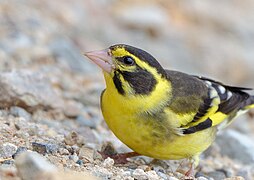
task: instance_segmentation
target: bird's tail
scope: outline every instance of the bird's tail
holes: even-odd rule
[[[247,106],[245,106],[245,109],[250,109],[254,108],[254,96],[250,96],[248,100],[247,101]]]

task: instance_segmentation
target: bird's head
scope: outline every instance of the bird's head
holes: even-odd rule
[[[103,70],[106,81],[112,81],[120,94],[124,95],[131,94],[149,94],[155,87],[158,81],[166,76],[166,72],[154,57],[145,51],[128,45],[121,44],[117,44],[103,50],[89,52],[85,54],[88,58],[98,65]]]

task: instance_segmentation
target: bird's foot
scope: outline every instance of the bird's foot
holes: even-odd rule
[[[105,159],[109,157],[113,159],[116,165],[117,164],[124,164],[128,163],[128,162],[127,158],[136,157],[134,156],[139,156],[139,154],[135,152],[124,153],[114,154],[110,155],[106,153],[103,151],[98,151],[98,153],[100,153],[103,159]]]
[[[194,168],[191,167],[185,174],[185,176],[189,179],[193,179],[194,177]]]

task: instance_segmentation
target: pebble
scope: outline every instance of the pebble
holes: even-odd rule
[[[6,117],[8,115],[8,111],[4,110],[0,110],[0,117]]]
[[[208,180],[208,178],[204,177],[200,176],[202,177],[198,177],[195,179],[200,180]]]
[[[152,170],[151,171],[147,171],[146,173],[148,177],[149,180],[159,180],[160,178],[156,172]]]
[[[145,170],[139,169],[135,169],[133,173],[134,174],[132,174],[135,179],[144,180],[148,179],[148,175],[143,171]]]
[[[198,171],[197,173],[196,171],[195,178],[199,179],[197,178],[201,178],[201,179],[202,180],[202,178],[208,179],[211,177],[209,177],[203,173]]]
[[[21,131],[17,131],[15,134],[15,136],[19,137],[17,138],[28,139],[29,135],[30,136],[28,132]]]
[[[240,176],[235,176],[237,177],[226,178],[223,180],[247,180],[249,179],[244,179],[244,178]]]
[[[0,107],[4,108],[17,105],[20,105],[28,107],[31,109],[37,108],[39,106],[58,108],[61,108],[63,103],[57,94],[53,91],[53,87],[49,84],[48,80],[41,74],[37,72],[27,71],[29,70],[22,70],[24,71],[19,70],[19,71],[4,72],[0,73],[0,88],[1,86],[0,103],[1,101]]]
[[[59,148],[59,146],[55,144],[45,143],[40,143],[34,142],[32,143],[33,151],[35,151],[41,154],[56,154]]]
[[[20,118],[15,118],[15,128],[18,130],[22,129],[26,129],[29,123],[30,122],[26,121],[28,120],[23,117],[18,117]]]
[[[226,178],[226,176],[224,172],[220,171],[215,171],[207,173],[207,176],[213,178],[215,180],[221,180]]]
[[[167,179],[170,180],[180,180],[178,178],[171,176]]]
[[[95,176],[102,177],[104,179],[111,179],[113,175],[114,174],[107,169],[103,167],[101,167],[97,165],[95,165],[95,170],[94,168],[92,172]]]
[[[11,143],[2,143],[4,144],[0,145],[0,158],[9,158],[13,156],[13,155],[17,150],[17,146]]]
[[[81,112],[84,107],[83,106],[81,103],[74,101],[67,101],[66,103],[65,101],[65,106],[63,107],[63,111],[66,116],[72,118],[74,118],[78,116]]]
[[[240,161],[245,164],[254,164],[254,152],[253,154],[254,144],[253,139],[252,139],[248,136],[240,133],[234,130],[229,129],[229,130],[222,132],[222,134],[220,134],[216,140],[216,144],[217,142],[220,147],[220,150],[221,154]]]
[[[241,168],[237,173],[236,175],[239,176],[244,177],[242,178],[249,180],[247,179],[252,179],[251,170],[248,168]]]
[[[26,147],[18,147],[18,148],[14,154],[12,156],[13,160],[14,159],[19,155],[24,152],[28,150],[27,149]]]
[[[89,162],[93,162],[94,158],[94,155],[95,151],[93,149],[85,147],[86,146],[82,146],[79,150],[78,156],[80,157],[78,158],[84,159],[84,160]]]
[[[110,156],[111,155],[116,155],[117,153],[117,152],[112,143],[110,142],[106,142],[106,143],[102,145],[101,149],[101,153],[102,152],[106,155]]]
[[[63,148],[59,148],[59,150],[58,151],[60,155],[66,155],[70,154],[70,153],[67,149]]]
[[[79,139],[79,137],[77,133],[73,131],[73,132],[70,133],[66,136],[65,137],[64,141],[66,145],[68,145],[72,146],[78,143]]]
[[[161,178],[165,180],[169,179],[169,176],[166,174],[162,172],[157,172],[157,173]]]
[[[12,159],[8,160],[6,160],[2,162],[2,164],[9,165],[14,165],[14,162],[16,162]]]
[[[44,157],[37,153],[26,151],[28,152],[24,152],[17,157],[15,162],[18,172],[22,179],[28,180],[32,180],[36,179],[44,174],[49,173],[56,172],[56,167],[48,162]]]
[[[78,159],[80,160],[76,161],[77,164],[81,166],[84,164],[83,160]]]
[[[111,158],[109,157],[105,159],[103,163],[103,166],[106,168],[111,168],[114,164],[114,160]]]
[[[20,107],[16,106],[12,106],[10,109],[10,113],[15,117],[21,117],[25,119],[26,121],[30,121],[31,119],[31,114],[29,113],[24,109]]]
[[[69,159],[76,163],[79,159],[79,158],[75,152],[74,154],[69,156]]]
[[[120,171],[122,172],[118,173],[122,176],[131,176],[132,173],[129,171],[125,171],[121,169]]]

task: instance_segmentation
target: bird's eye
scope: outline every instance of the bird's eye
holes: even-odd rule
[[[124,64],[129,65],[133,65],[134,63],[134,59],[132,57],[128,56],[124,56],[123,59]]]

